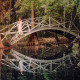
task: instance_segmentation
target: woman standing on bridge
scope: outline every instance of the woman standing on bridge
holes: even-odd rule
[[[22,27],[23,27],[23,23],[20,17],[19,20],[17,24],[18,30],[18,32],[21,36],[23,34]]]

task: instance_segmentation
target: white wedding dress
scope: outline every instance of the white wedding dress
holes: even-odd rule
[[[19,21],[17,25],[18,27],[18,32],[21,36],[23,34],[22,27],[23,22],[21,21]]]

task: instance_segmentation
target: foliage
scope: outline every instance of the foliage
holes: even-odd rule
[[[16,2],[13,4],[14,8],[13,10],[12,3],[11,4],[12,0],[3,0],[3,1],[1,0],[0,3],[1,7],[0,8],[0,18],[1,16],[0,23],[4,24],[2,23],[7,23],[11,22],[11,19],[14,19],[14,15],[16,15],[16,18],[20,17],[25,18],[29,17],[31,16],[30,12],[31,14],[31,10],[33,7],[34,5],[35,12],[35,16],[42,16],[47,15],[46,17],[50,15],[51,16],[64,16],[64,15],[68,17],[66,18],[74,17],[72,18],[73,20],[75,16],[78,16],[80,19],[80,0],[13,0]],[[14,14],[14,10],[16,13],[16,14]],[[34,4],[32,3],[33,1],[34,3]],[[65,15],[64,13],[65,11]],[[74,13],[75,11],[75,15]]]
[[[77,14],[80,20],[80,0],[77,0],[77,6],[78,4],[77,10]]]
[[[79,52],[79,44],[78,43],[74,43],[72,47],[72,51],[74,54],[78,54]]]
[[[10,10],[9,5],[9,0],[2,1],[2,0],[0,2],[0,23],[8,23],[9,19]]]
[[[0,10],[0,24],[8,24],[13,20],[15,19],[14,15],[15,17],[14,11],[15,13],[14,6],[16,0],[1,0],[0,3],[0,7],[1,5]]]
[[[42,71],[44,72],[43,75],[46,80],[50,80],[48,76],[46,71],[44,70]]]
[[[17,11],[16,10],[17,14],[22,15],[22,18],[25,14],[29,15],[26,17],[30,17],[30,13],[29,13],[33,7],[34,4],[35,10],[37,10],[37,13],[41,13],[39,11],[41,4],[40,2],[39,4],[39,0],[34,1],[36,0],[21,0],[23,1],[19,0],[21,2],[17,2],[19,3],[18,7],[16,2],[15,6],[16,8],[19,7]],[[33,1],[34,3],[35,4],[32,3]],[[28,12],[27,13],[27,11],[28,11]]]

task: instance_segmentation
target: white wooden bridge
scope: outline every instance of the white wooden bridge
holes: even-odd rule
[[[24,55],[14,50],[10,50],[12,51],[9,53],[12,53],[8,55],[4,54],[3,53],[2,64],[3,64],[9,67],[20,71],[20,70],[24,72],[26,71],[32,73],[43,73],[45,71],[48,73],[50,73],[56,70],[60,67],[62,66],[66,66],[67,68],[67,65],[72,65],[72,61],[71,60],[72,54],[66,55],[67,56],[63,55],[63,57],[57,59],[51,60],[41,60],[32,58]]]
[[[22,39],[23,37],[28,36],[28,35],[33,33],[36,32],[44,30],[58,30],[69,33],[73,35],[77,38],[80,38],[80,30],[70,21],[62,22],[64,21],[60,22],[62,21],[58,18],[53,18],[49,16],[49,17],[46,18],[46,19],[43,17],[38,17],[34,18],[34,21],[36,22],[32,23],[31,18],[27,19],[24,19],[22,20],[23,24],[22,28],[23,34],[21,35],[18,33],[17,22],[16,22],[1,30],[0,29],[0,34],[4,35],[3,39],[1,40],[4,41],[6,39],[7,40],[11,43],[9,44],[13,44]],[[31,25],[33,24],[36,26],[32,28]]]

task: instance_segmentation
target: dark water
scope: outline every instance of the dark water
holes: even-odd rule
[[[77,54],[77,56],[73,55],[70,50],[69,52],[68,50],[69,54],[66,54],[66,50],[65,52],[63,52],[63,48],[65,50],[67,47],[64,45],[58,45],[60,46],[49,44],[44,44],[46,45],[37,46],[33,46],[29,47],[31,46],[26,47],[28,46],[14,47],[13,49],[5,50],[0,52],[0,53],[4,54],[2,56],[2,64],[0,68],[1,68],[1,80],[80,80],[80,67],[77,66],[77,65],[79,61],[79,54]],[[24,62],[22,63],[23,69],[21,66],[20,62]],[[21,74],[21,69],[23,70]]]

